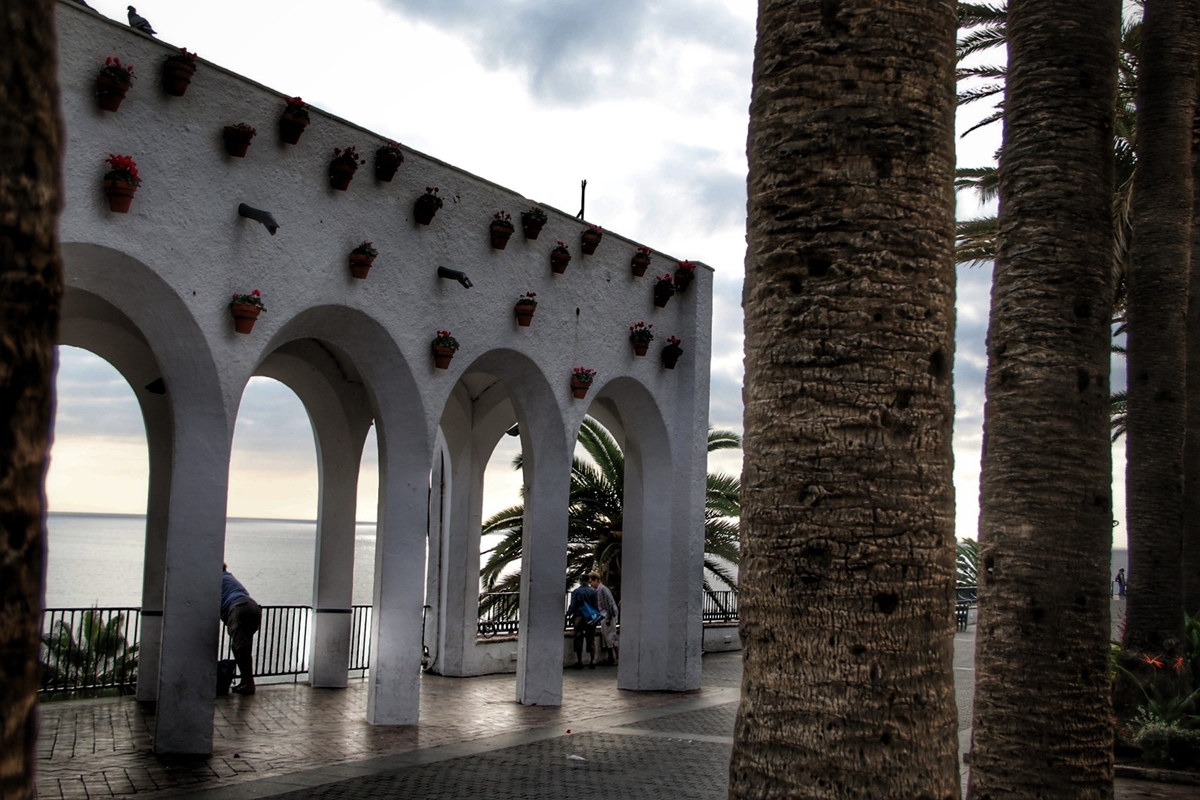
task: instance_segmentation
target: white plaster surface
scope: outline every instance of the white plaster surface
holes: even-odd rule
[[[314,606],[348,604],[355,471],[365,426],[376,424],[380,451],[380,494],[368,718],[379,724],[416,723],[422,602],[437,604],[438,640],[466,674],[489,667],[465,629],[474,626],[472,572],[478,565],[478,501],[484,464],[502,424],[487,415],[501,407],[519,423],[526,460],[526,570],[515,695],[523,702],[560,703],[566,480],[575,432],[591,406],[621,428],[629,459],[626,522],[631,568],[626,579],[620,686],[631,689],[691,689],[699,686],[702,518],[713,276],[702,264],[689,291],[659,310],[652,306],[652,275],[675,269],[675,259],[657,252],[647,278],[632,278],[628,263],[638,244],[607,231],[595,256],[582,256],[578,242],[584,223],[554,209],[538,241],[526,241],[518,228],[504,252],[489,247],[488,225],[497,209],[518,216],[533,200],[404,147],[406,161],[391,184],[375,181],[371,160],[384,138],[317,110],[297,146],[282,145],[276,136],[283,95],[201,60],[186,97],[170,97],[157,85],[160,64],[175,48],[64,1],[57,7],[62,108],[66,122],[62,238],[67,289],[63,340],[98,352],[123,372],[144,407],[152,456],[144,604],[163,609],[158,665],[148,665],[139,699],[158,699],[157,752],[203,754],[211,751],[215,642],[229,454],[240,396],[252,374],[285,374],[310,414],[321,451],[320,563],[314,567]],[[105,157],[112,152],[135,158],[143,181],[129,214],[111,214],[100,189]],[[93,79],[108,55],[134,65],[138,78],[118,113],[97,109]],[[430,517],[430,477],[439,429],[452,422],[466,430],[447,433],[449,497]],[[327,175],[333,149],[354,145],[368,160],[345,193],[329,189]],[[250,335],[234,334],[228,298],[260,288],[267,308]],[[344,630],[317,622],[320,681],[335,685]],[[446,563],[439,597],[424,599],[427,527],[434,518]],[[240,121],[259,129],[245,159],[228,157],[221,144],[222,127]],[[411,207],[427,186],[438,186],[446,204],[428,227],[413,223]],[[434,369],[429,343],[439,329],[449,329],[462,345],[448,370]],[[367,280],[351,278],[346,255],[362,239],[381,251]],[[630,323],[651,321],[658,336],[648,357],[634,357],[627,336]],[[586,400],[572,399],[568,377],[576,365],[599,371]],[[656,356],[668,335],[681,337],[685,353],[675,371],[663,370]],[[270,211],[281,226],[276,236],[237,214],[239,202]],[[517,327],[512,304],[527,290],[540,300],[532,327]],[[575,256],[564,275],[551,274],[548,253],[561,238]],[[464,271],[475,284],[470,290],[436,276],[438,265]],[[153,396],[143,387],[161,376],[167,393]],[[492,387],[504,397],[499,405],[486,396]]]

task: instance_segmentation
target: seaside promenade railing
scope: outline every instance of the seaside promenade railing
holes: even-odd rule
[[[141,636],[142,609],[133,607],[47,609],[43,612],[42,675],[40,694],[45,700],[131,694],[135,691]],[[263,620],[254,645],[255,675],[261,677],[291,677],[297,681],[310,670],[310,634],[314,611],[309,606],[263,606]],[[516,635],[519,629],[519,593],[499,593],[479,617],[477,632],[480,637]],[[371,605],[357,605],[352,607],[349,670],[365,675],[369,667],[370,655]],[[737,623],[737,596],[731,591],[705,593],[703,617],[704,624]],[[228,637],[222,626],[219,631],[218,658],[232,658]],[[572,627],[565,615],[569,595],[564,597],[564,632]]]

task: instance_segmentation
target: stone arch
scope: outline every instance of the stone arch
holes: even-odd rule
[[[565,565],[570,449],[566,434],[565,387],[554,387],[540,364],[526,354],[499,347],[483,353],[467,364],[446,402],[440,424],[446,444],[448,482],[438,560],[440,668],[448,674],[477,674],[490,670],[473,657],[478,581],[480,502],[484,468],[497,440],[515,421],[519,428],[524,461],[525,507],[520,628],[517,645],[517,700],[526,704],[558,705],[562,696],[562,577]]]
[[[255,372],[281,380],[300,396],[312,423],[317,444],[320,481],[320,505],[314,587],[313,683],[322,686],[345,686],[347,678],[357,480],[363,442],[373,421],[377,427],[380,470],[368,718],[377,724],[411,724],[418,719],[422,587],[433,433],[426,424],[425,400],[408,361],[379,321],[359,310],[333,304],[307,308],[282,322],[270,336]]]
[[[680,453],[691,448],[694,431],[668,427],[662,407],[652,391],[635,377],[618,376],[593,388],[596,395],[586,411],[609,429],[621,444],[625,457],[622,548],[621,655],[618,677],[619,688],[638,690],[686,690],[698,687],[701,634],[701,602],[703,543],[703,493],[696,497],[694,479]]]

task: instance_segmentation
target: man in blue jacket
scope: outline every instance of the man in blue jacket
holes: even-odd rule
[[[567,612],[573,626],[573,647],[576,661],[572,666],[576,668],[583,668],[582,656],[583,644],[586,637],[589,660],[588,668],[595,669],[595,631],[600,618],[597,611],[597,616],[589,621],[589,614],[585,612],[585,604],[595,613],[598,601],[596,592],[589,584],[588,578],[585,574],[580,581],[580,585],[572,591],[570,604]]]
[[[252,650],[252,641],[261,624],[262,609],[250,596],[245,588],[227,569],[227,565],[223,565],[220,617],[230,635],[232,652],[237,665],[240,683],[231,690],[237,694],[252,695],[255,691]]]

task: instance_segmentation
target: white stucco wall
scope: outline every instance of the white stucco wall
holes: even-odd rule
[[[491,449],[475,426],[482,389],[498,382],[521,428],[527,460],[527,556],[516,694],[524,703],[561,700],[561,612],[566,472],[577,427],[593,402],[623,429],[627,450],[627,588],[620,683],[625,689],[694,688],[699,679],[702,518],[712,299],[711,270],[701,264],[691,288],[659,310],[652,306],[653,275],[675,270],[676,260],[658,252],[645,279],[631,277],[629,262],[639,244],[607,231],[595,256],[582,256],[578,242],[585,223],[555,210],[537,242],[523,239],[518,215],[535,201],[403,146],[406,160],[391,184],[373,178],[373,153],[385,138],[317,110],[297,146],[278,143],[277,126],[284,96],[201,60],[186,97],[170,97],[158,86],[159,65],[174,47],[64,1],[58,7],[62,107],[66,123],[62,238],[66,281],[64,340],[99,352],[123,370],[143,405],[153,454],[146,587],[150,626],[162,624],[161,661],[146,667],[159,708],[158,751],[206,753],[211,747],[212,628],[216,621],[229,451],[240,397],[252,374],[282,375],[305,402],[322,449],[322,531],[313,601],[332,615],[323,644],[337,651],[346,635],[336,617],[348,603],[346,537],[352,538],[354,475],[346,475],[368,423],[378,425],[381,473],[369,719],[383,723],[415,723],[429,480],[440,425],[453,418],[470,430],[444,438],[462,454]],[[134,157],[143,181],[129,214],[110,213],[100,185],[110,152]],[[98,110],[92,84],[107,55],[135,66],[138,77],[118,113]],[[261,289],[267,309],[250,335],[235,335],[228,306],[232,293]],[[327,174],[333,150],[350,144],[368,160],[345,193],[329,189]],[[478,520],[468,490],[445,502],[444,536],[457,543]],[[245,159],[228,157],[222,147],[221,128],[240,121],[259,129]],[[438,329],[450,329],[462,346],[448,371],[433,368],[429,343]],[[438,186],[446,204],[428,227],[413,223],[412,206],[426,186]],[[381,251],[367,280],[351,278],[346,254],[363,239]],[[519,226],[505,251],[491,249],[487,228],[496,210],[510,211]],[[657,338],[648,357],[635,358],[627,338],[630,323],[652,321]],[[574,365],[598,370],[598,379],[584,402],[572,398],[568,380]],[[536,291],[539,303],[532,327],[517,327],[512,304],[525,291]],[[270,211],[281,226],[276,236],[237,214],[239,202]],[[663,370],[657,356],[668,335],[681,337],[685,353],[676,370]],[[558,239],[568,242],[574,258],[564,275],[552,275],[548,255]],[[436,277],[438,265],[466,272],[474,288]],[[478,559],[477,530],[455,558]],[[164,378],[166,396],[146,392],[149,375]],[[460,462],[457,476],[482,473]]]

